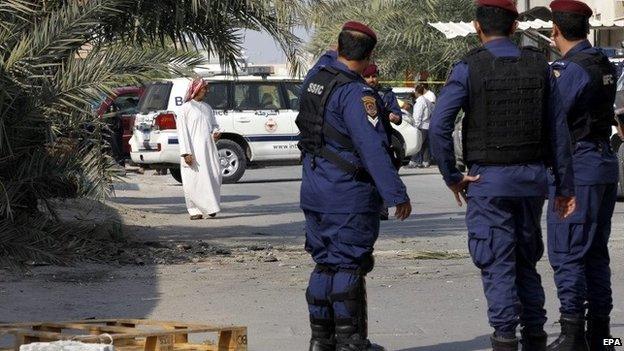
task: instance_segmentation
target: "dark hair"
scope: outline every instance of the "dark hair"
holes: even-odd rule
[[[513,29],[513,25],[518,16],[512,12],[501,8],[488,6],[479,6],[476,11],[476,21],[479,23],[484,34],[488,36],[511,36]]]
[[[360,61],[370,58],[371,55],[376,43],[375,39],[363,33],[349,30],[344,30],[340,32],[338,40],[338,52],[340,56],[349,60]]]
[[[589,18],[581,14],[558,12],[553,12],[553,22],[558,26],[566,40],[574,41],[586,39],[590,30]]]
[[[421,84],[418,84],[415,88],[415,90],[418,94],[423,95],[424,95],[425,91],[425,87]]]
[[[429,90],[429,84],[427,83],[421,83],[422,87],[427,90]]]

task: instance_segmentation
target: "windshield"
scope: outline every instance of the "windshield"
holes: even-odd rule
[[[173,85],[171,82],[166,82],[164,83],[153,83],[149,85],[146,89],[144,94],[141,99],[139,103],[139,113],[144,114],[155,111],[163,110],[167,110],[170,93]]]

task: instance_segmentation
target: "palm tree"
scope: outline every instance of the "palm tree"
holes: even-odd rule
[[[92,104],[111,92],[114,87],[190,73],[193,67],[205,61],[190,48],[201,46],[220,58],[222,62],[235,68],[236,57],[240,55],[243,28],[264,30],[273,36],[294,64],[299,54],[299,40],[290,33],[289,27],[298,19],[297,12],[303,9],[297,0],[253,1],[205,0],[3,0],[0,4],[0,134],[0,264],[14,264],[24,260],[44,260],[57,263],[65,261],[77,247],[84,247],[89,229],[64,223],[56,216],[55,205],[58,199],[80,197],[103,199],[110,195],[113,162],[103,150],[106,146],[102,136],[107,127],[93,112]]]
[[[472,39],[461,39],[447,40],[438,32],[428,25],[429,22],[471,20],[474,9],[473,0],[374,0],[365,2],[354,0],[324,0],[313,5],[311,22],[316,30],[309,48],[312,53],[319,54],[335,41],[341,25],[346,21],[355,20],[368,24],[378,33],[379,41],[375,54],[375,61],[382,66],[385,78],[392,77],[402,79],[405,72],[428,71],[438,78],[443,78],[451,64],[465,53],[471,45],[476,44]]]

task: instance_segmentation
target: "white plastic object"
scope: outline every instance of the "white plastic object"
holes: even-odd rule
[[[40,342],[32,343],[20,346],[20,351],[114,351],[114,345],[102,344],[84,343],[76,341],[57,341],[55,342]]]

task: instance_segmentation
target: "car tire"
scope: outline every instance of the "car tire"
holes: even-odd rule
[[[230,184],[238,182],[244,174],[247,166],[247,163],[244,150],[237,142],[227,139],[222,139],[217,142],[217,146],[219,154],[219,160],[222,170],[222,182],[225,184]]]
[[[395,134],[391,135],[392,145],[400,145],[400,148],[397,153],[397,156],[399,160],[404,160],[406,156],[406,149],[405,144],[402,139],[402,138],[398,136]]]
[[[619,150],[623,142],[621,138],[620,138],[618,134],[616,134],[612,136],[610,142],[613,151],[617,153]]]
[[[624,147],[620,147],[617,152],[619,168],[619,174],[618,191],[617,195],[619,200],[624,200]]]
[[[182,184],[181,169],[179,168],[169,168],[169,171],[172,176],[175,180],[181,184]]]

